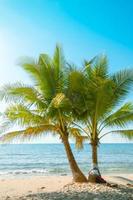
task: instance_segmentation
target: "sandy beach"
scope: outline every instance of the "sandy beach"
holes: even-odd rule
[[[86,183],[82,184],[74,183],[72,181],[72,177],[68,176],[46,176],[38,177],[40,176],[26,177],[12,177],[1,178],[0,181],[0,200],[5,200],[9,199],[14,200],[16,199],[27,200],[56,199],[80,199],[91,199],[89,200],[96,199],[94,200],[103,199],[129,199],[133,199],[133,174],[125,174],[123,175],[121,174],[117,176],[115,175],[102,176],[109,182],[113,183],[117,183],[119,185],[116,187],[110,187],[105,185],[97,184]]]

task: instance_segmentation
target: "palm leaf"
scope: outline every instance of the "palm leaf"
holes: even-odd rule
[[[133,122],[133,104],[131,103],[126,103],[115,112],[109,115],[104,121],[104,126],[116,126],[123,127],[128,124],[128,123]]]
[[[89,80],[95,81],[93,80],[96,78],[100,78],[104,79],[108,77],[108,61],[106,56],[105,55],[102,55],[94,57],[91,61],[87,62],[86,60],[85,65],[85,71],[83,72],[86,72],[87,77],[88,75]]]
[[[109,132],[115,134],[120,134],[121,136],[130,140],[133,139],[133,130],[116,130]]]
[[[61,48],[59,45],[56,45],[56,46],[53,58],[53,63],[55,71],[55,76],[56,80],[58,80],[60,76],[60,72],[62,71],[65,66],[66,65],[65,60],[62,49]]]
[[[39,115],[39,109],[38,111],[36,110],[31,110],[27,107],[21,104],[13,104],[15,105],[11,105],[6,109],[5,114],[5,115],[8,120],[6,121],[10,121],[17,124],[18,125],[24,126],[29,125],[33,125],[33,124],[35,125],[43,123],[46,121],[44,116]]]
[[[34,87],[23,84],[19,82],[18,82],[14,84],[8,84],[4,85],[0,92],[0,98],[6,101],[7,102],[13,102],[11,101],[24,102],[25,104],[34,105],[35,105],[41,108],[46,108],[46,102],[43,97],[42,94],[37,91]]]
[[[40,68],[38,64],[36,63],[34,59],[29,57],[24,57],[26,58],[21,58],[21,59],[18,64],[27,72],[35,83],[36,84],[38,85],[38,80],[40,83]]]
[[[106,56],[104,55],[100,55],[102,56],[98,56],[96,60],[95,58],[95,63],[93,65],[93,76],[103,78],[101,79],[106,79],[108,76],[108,61]]]
[[[88,105],[90,104],[87,104],[88,96],[87,83],[86,78],[83,73],[79,70],[71,69],[71,71],[69,73],[67,85],[67,95],[71,103],[73,111],[74,116],[80,118],[85,115],[88,109]]]
[[[51,100],[54,95],[55,95],[56,91],[56,85],[54,73],[54,67],[52,63],[52,61],[47,54],[41,54],[39,57],[39,63],[41,70],[41,75],[40,77],[41,81],[40,85],[41,87],[41,91],[43,91],[44,96],[47,100]]]
[[[82,134],[81,130],[77,128],[69,128],[70,136],[75,139],[75,144],[77,149],[83,149],[83,144],[87,139],[88,141],[88,137],[83,135]]]
[[[133,69],[124,69],[126,70],[119,71],[119,72],[115,74],[111,77],[114,83],[115,83],[114,88],[114,98],[112,100],[116,105],[124,99],[125,97],[129,92],[133,83]]]
[[[4,142],[8,142],[12,141],[16,139],[22,140],[35,138],[40,136],[45,133],[45,134],[49,132],[50,131],[52,133],[57,133],[58,135],[58,125],[57,127],[53,125],[47,124],[45,125],[33,127],[29,127],[24,130],[16,131],[9,132],[4,134],[0,139],[0,141]]]

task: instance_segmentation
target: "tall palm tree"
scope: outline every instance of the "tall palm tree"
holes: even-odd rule
[[[73,111],[78,121],[81,125],[73,123],[76,125],[82,130],[83,134],[86,134],[90,142],[92,149],[92,162],[93,166],[89,174],[89,181],[98,182],[105,182],[101,177],[98,165],[98,158],[97,149],[100,143],[100,140],[105,136],[109,134],[119,134],[129,139],[133,139],[133,127],[129,128],[131,123],[133,123],[133,103],[131,102],[122,103],[129,92],[133,83],[133,69],[128,69],[120,71],[112,75],[108,73],[108,64],[107,59],[104,55],[99,57],[96,57],[89,62],[85,61],[84,68],[82,71],[76,70],[72,70],[69,76],[70,81],[69,86],[69,98],[74,106],[73,107]],[[76,99],[75,104],[73,104],[74,99]],[[78,143],[83,142],[81,139]]]
[[[66,62],[60,47],[56,46],[53,58],[50,57],[46,54],[41,54],[38,61],[36,62],[30,59],[21,63],[22,68],[29,74],[33,82],[33,86],[29,86],[21,83],[17,83],[10,85],[5,85],[1,91],[1,98],[7,101],[7,102],[11,102],[4,114],[5,118],[5,122],[3,122],[3,130],[7,132],[2,137],[5,141],[11,140],[16,138],[23,139],[28,139],[40,136],[49,132],[58,135],[63,142],[74,180],[76,182],[86,182],[87,180],[83,173],[81,171],[76,161],[72,152],[71,147],[69,143],[69,135],[74,137],[78,134],[78,129],[71,127],[71,123],[73,119],[71,111],[72,106],[69,100],[66,95],[67,87],[67,77]],[[14,131],[8,132],[4,128],[11,128],[14,124],[19,125],[24,128],[18,131]]]

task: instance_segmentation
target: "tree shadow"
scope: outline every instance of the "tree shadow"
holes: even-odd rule
[[[82,192],[78,191],[72,191],[70,190],[64,193],[65,192],[45,192],[36,194],[32,194],[28,195],[24,198],[21,198],[21,200],[117,200],[132,200],[133,198],[133,188],[125,187],[121,187],[117,188],[112,188],[112,190],[108,188],[107,187],[106,191],[102,192],[100,190],[96,192],[86,191]]]
[[[113,177],[119,179],[117,180],[122,180],[123,182],[123,180],[127,182],[128,183],[133,184],[133,181],[131,179],[119,176],[111,176]]]

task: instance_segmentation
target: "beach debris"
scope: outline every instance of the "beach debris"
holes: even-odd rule
[[[133,187],[133,184],[127,183],[127,186],[132,187]]]
[[[42,186],[44,187],[39,188],[41,189],[45,189],[47,187]]]
[[[5,200],[9,200],[10,198],[10,196],[7,196]]]
[[[106,186],[117,188],[118,186],[118,184],[114,183],[106,183]]]

